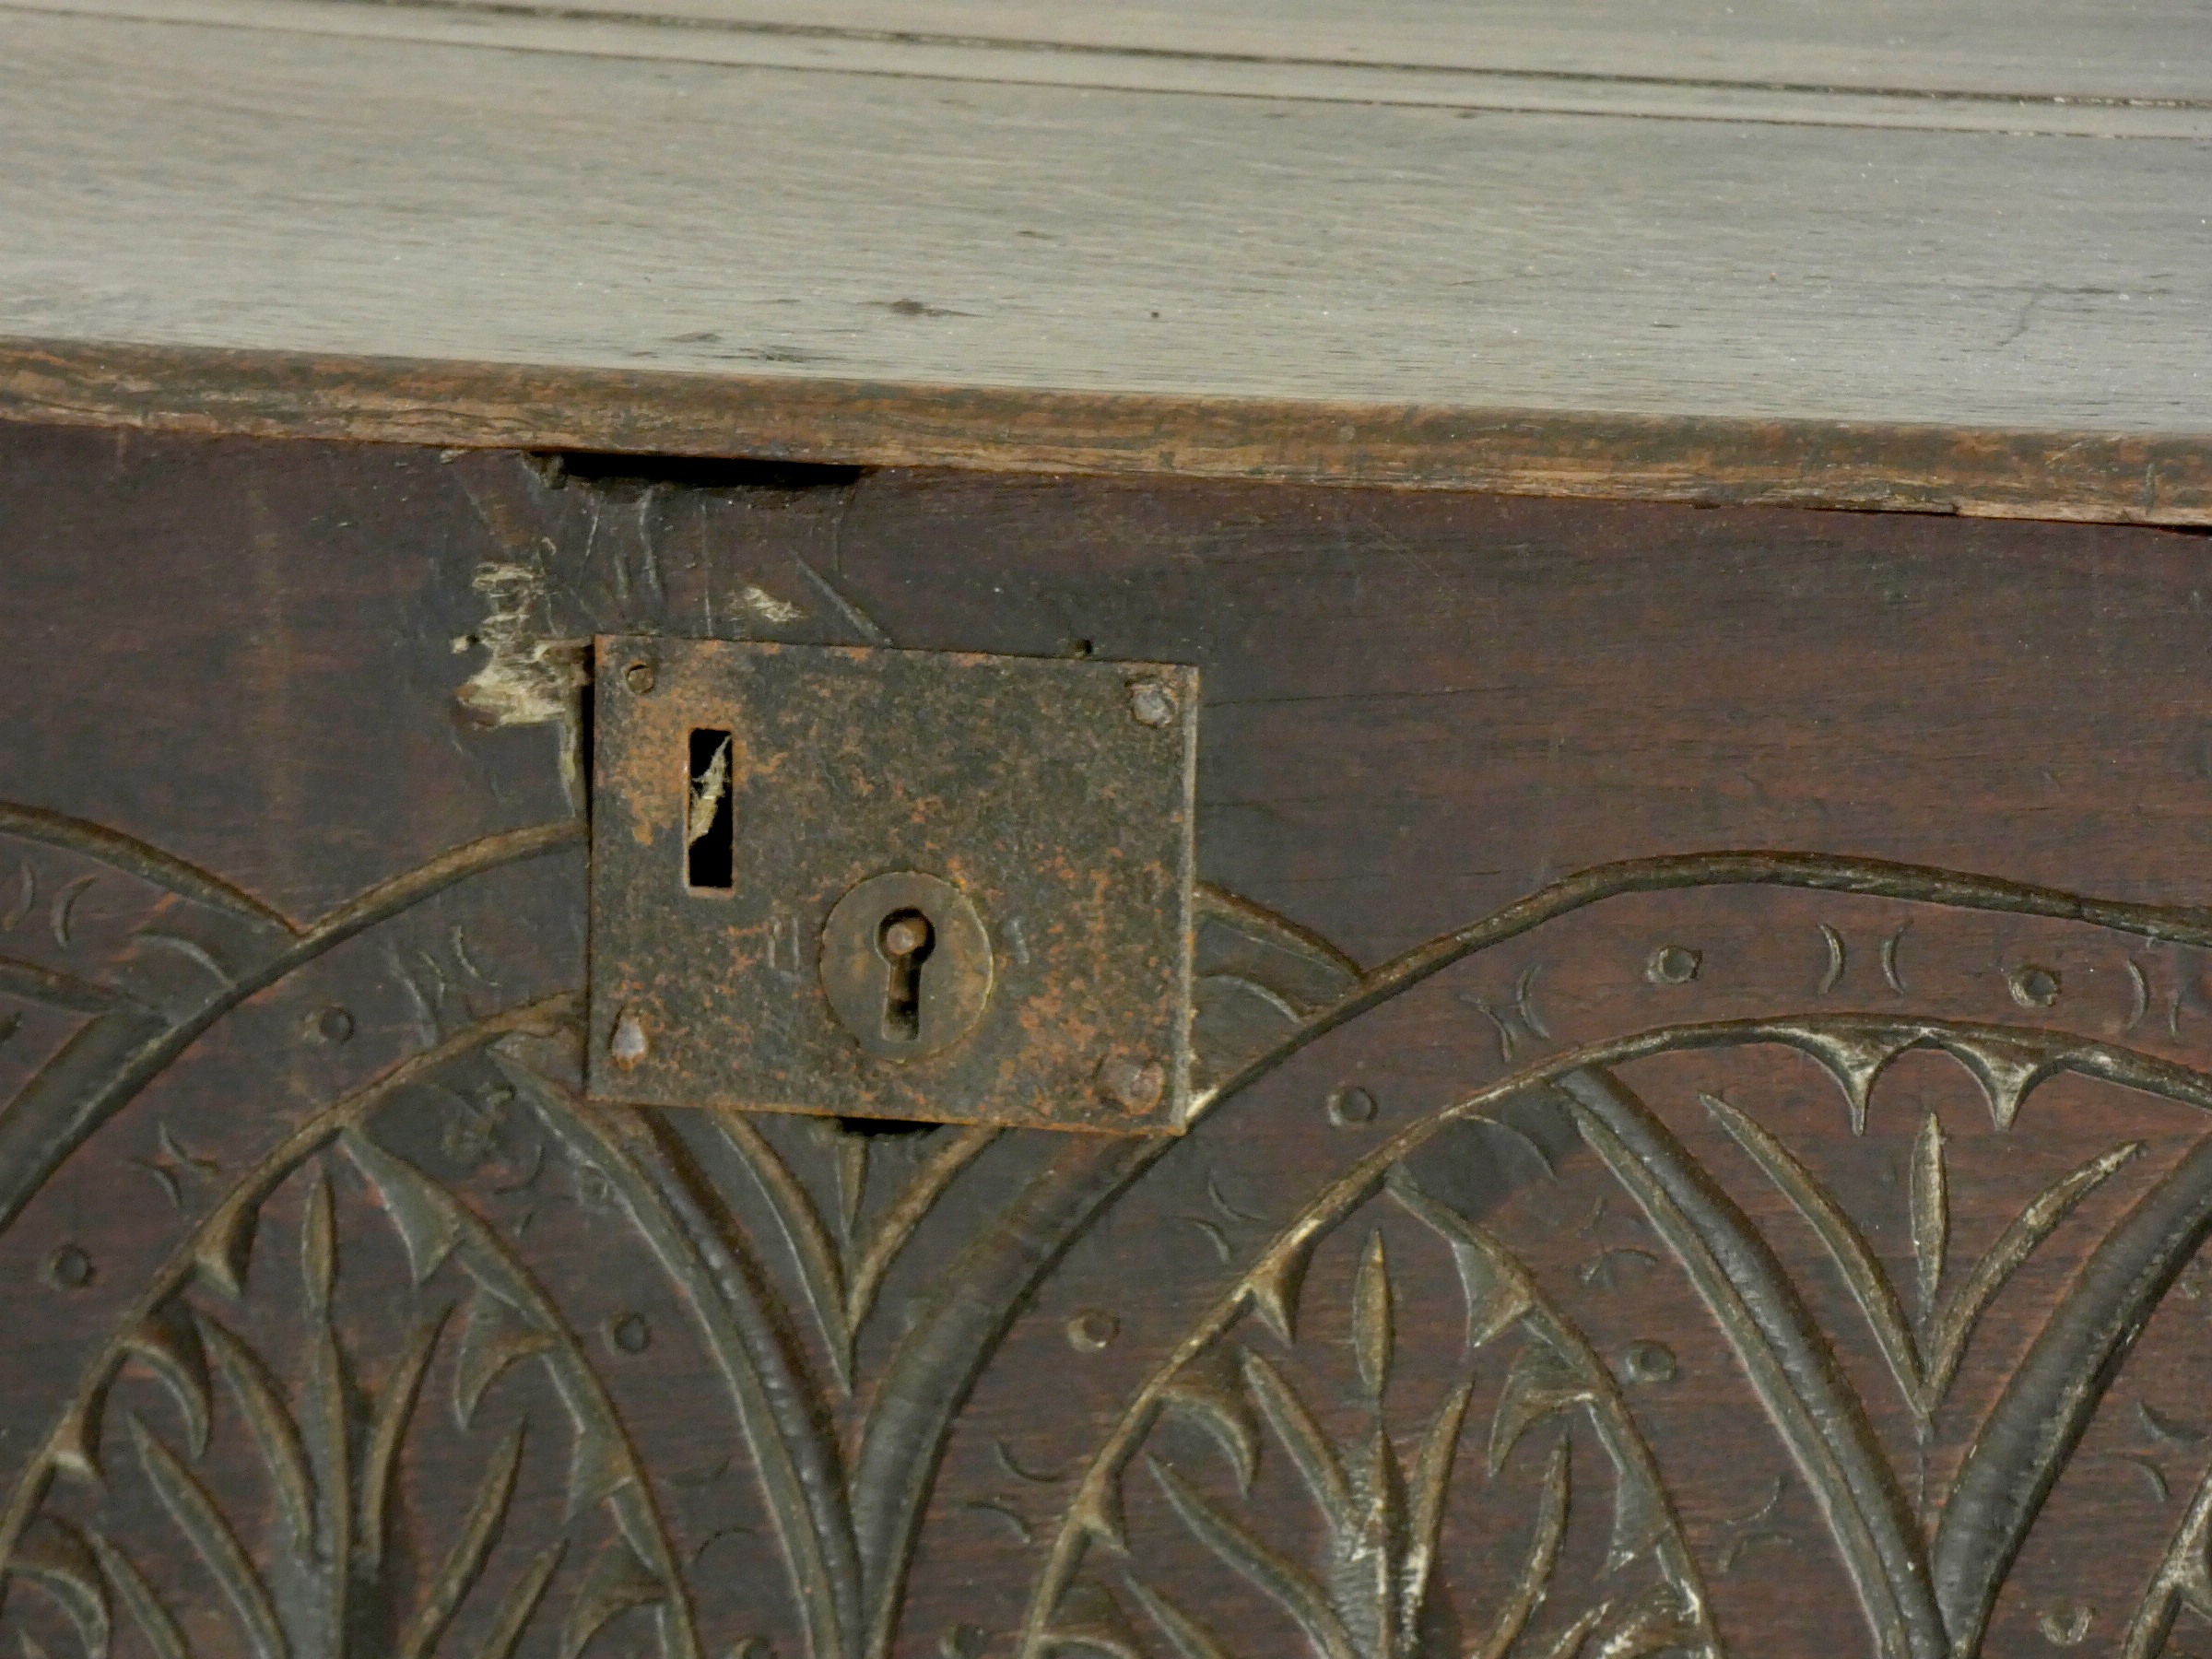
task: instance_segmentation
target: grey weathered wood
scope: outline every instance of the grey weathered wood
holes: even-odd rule
[[[1135,18],[1101,53],[877,36],[295,0],[39,0],[0,9],[0,408],[19,417],[346,432],[442,442],[592,443],[865,460],[1136,468],[1699,496],[1700,470],[1747,486],[1729,496],[2200,522],[2210,511],[2163,468],[2212,453],[2212,216],[2205,138],[2109,138],[1859,125],[1912,107],[1926,126],[2003,112],[2065,126],[2074,106],[1782,88],[1624,87],[1593,56],[1546,96],[1675,100],[1685,120],[1446,107],[1489,73],[1316,62],[1255,65],[1146,48]],[[2120,23],[2102,59],[2057,9],[2047,68],[2069,86],[2151,85]],[[1524,416],[1738,422],[1665,444],[1526,427]],[[2197,132],[2212,106],[2090,107],[2084,131]],[[2107,454],[2086,484],[2035,485],[2076,463],[2074,434],[2179,441],[2174,456]],[[1025,418],[929,400],[984,394],[1061,397],[1053,437],[1027,443]],[[1830,441],[1832,422],[1962,434],[1943,455]],[[218,372],[179,393],[207,348],[248,354],[267,383],[226,411]],[[1157,90],[992,79],[1105,57]],[[1361,76],[1406,76],[1440,90],[1431,104],[1348,102]],[[1196,12],[1180,40],[1196,50],[1250,15]],[[450,371],[526,376],[532,394],[455,388]],[[1122,398],[1093,439],[1066,398]],[[1438,15],[1406,6],[1382,21],[1434,43]],[[620,373],[672,375],[623,412]],[[1968,483],[1978,431],[2011,457]],[[172,354],[99,364],[86,350],[120,343]],[[1281,75],[1303,94],[1259,97],[1236,76]],[[1299,430],[1282,455],[1267,447],[1264,407]],[[432,394],[371,359],[447,376]]]
[[[790,372],[938,382],[1571,408],[2199,430],[2212,410],[2201,332],[2212,311],[2206,152],[2197,145],[1517,116],[901,80],[11,13],[0,20],[0,329],[15,335],[161,341],[422,358]]]
[[[1042,12],[852,0],[827,14],[844,22],[805,22],[802,10],[750,0],[684,0],[577,8],[517,6],[506,0],[448,0],[433,6],[342,0],[12,0],[16,10],[618,57],[1006,84],[1511,112],[2093,136],[2212,139],[2212,68],[2119,52],[2122,29],[2102,58],[2013,56],[2006,75],[1965,74],[1958,55],[1900,50],[1875,75],[1862,53],[1789,34],[1740,40],[1727,30],[1641,32],[1600,6],[1568,13],[1569,28],[1524,29],[1478,12],[1479,26],[1454,32],[1413,6],[1383,8],[1378,36],[1396,55],[1337,50],[1343,29],[1292,11],[1272,32],[1249,2],[1181,18],[1109,8]]]
[[[1090,0],[1060,6],[1008,0],[588,0],[537,8],[547,13],[677,18],[724,27],[1030,43],[1084,50],[1189,53],[1277,62],[1322,62],[1613,77],[2045,97],[2201,100],[2212,95],[2212,7],[2195,0],[1929,0],[1924,4],[1818,5],[1795,0]]]

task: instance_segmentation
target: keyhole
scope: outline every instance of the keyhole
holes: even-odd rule
[[[921,1028],[921,970],[935,947],[935,930],[925,915],[912,908],[899,910],[885,917],[877,931],[877,948],[888,966],[881,1033],[888,1041],[911,1042],[918,1039]]]

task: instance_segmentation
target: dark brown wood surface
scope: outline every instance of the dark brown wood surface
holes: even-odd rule
[[[2207,1640],[2207,1275],[2212,782],[2201,535],[2148,529],[1225,484],[609,463],[11,427],[0,439],[0,1497],[9,1642],[29,1654],[700,1654],[783,1659],[1444,1654],[2186,1653]],[[594,1107],[575,1088],[583,943],[582,641],[624,630],[1159,660],[1199,665],[1203,1118],[1174,1143]]]

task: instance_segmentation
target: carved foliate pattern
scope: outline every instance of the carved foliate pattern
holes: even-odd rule
[[[1321,1659],[1367,1659],[1452,1650],[1495,1658],[1592,1644],[1599,1651],[1718,1652],[1700,1574],[1651,1454],[1607,1367],[1504,1246],[1477,1226],[1394,1175],[1387,1193],[1437,1236],[1429,1242],[1454,1262],[1466,1305],[1465,1363],[1447,1390],[1400,1422],[1402,1392],[1391,1388],[1396,1295],[1383,1231],[1371,1230],[1357,1262],[1342,1346],[1351,1348],[1354,1407],[1318,1414],[1292,1369],[1312,1345],[1298,1341],[1310,1256],[1328,1234],[1368,1213],[1357,1204],[1268,1253],[1238,1288],[1237,1312],[1220,1329],[1185,1346],[1144,1392],[1109,1452],[1085,1474],[1053,1571],[1067,1583],[1032,1639],[1040,1648],[1146,1652],[1128,1610],[1138,1609],[1166,1653],[1215,1654],[1277,1649],[1292,1630],[1218,1633],[1154,1583],[1131,1539],[1134,1505],[1163,1502],[1181,1530],[1164,1528],[1175,1545],[1200,1547],[1260,1590]],[[1463,1483],[1528,1521],[1518,1564],[1454,1631],[1430,1599],[1442,1563],[1463,1551],[1453,1499]],[[1271,1539],[1288,1506],[1253,1496],[1264,1450],[1291,1465],[1321,1524],[1305,1540],[1305,1559]],[[1144,1449],[1179,1419],[1200,1425],[1220,1446],[1234,1488],[1210,1496],[1172,1455]],[[1571,1565],[1564,1546],[1585,1510],[1597,1521],[1597,1545]]]
[[[561,883],[566,822],[461,849],[308,926],[272,914],[214,878],[91,826],[10,808],[0,1053],[18,1065],[0,1138],[0,1216],[12,1229],[103,1135],[162,1219],[123,1278],[74,1243],[43,1261],[45,1283],[102,1311],[22,1423],[0,1522],[13,1623],[34,1653],[784,1653],[874,1659],[902,1642],[1205,1658],[1302,1644],[1325,1658],[1722,1651],[1715,1587],[1761,1541],[1826,1534],[1877,1653],[1934,1659],[1976,1653],[2021,1547],[2152,1316],[2212,1227],[2211,1079],[2194,1065],[2167,957],[2212,945],[2212,919],[1934,871],[1809,855],[1720,853],[1593,870],[1364,973],[1322,941],[1222,893],[1201,905],[1197,1045],[1208,1112],[1183,1147],[952,1128],[906,1134],[718,1112],[657,1113],[586,1103],[574,1087],[574,981],[530,986],[488,944],[490,882]],[[1034,1578],[1020,1628],[902,1631],[908,1573],[962,1408],[1017,1322],[1100,1216],[1188,1175],[1276,1110],[1254,1087],[1364,1016],[1394,1018],[1418,990],[1477,1042],[1458,1098],[1404,1122],[1378,1116],[1387,1065],[1328,1096],[1345,1151],[1289,1201],[1244,1209],[1206,1174],[1199,1299],[1061,1473],[1006,1466],[1057,1506],[1041,1525],[1007,1510]],[[1782,1126],[1732,1065],[1786,1053],[1823,1069],[1848,1144],[1895,1126],[1885,1082],[1918,1053],[1949,1056],[1973,1082],[1993,1135],[2033,1141],[2032,1096],[2055,1081],[2173,1104],[2172,1132],[2123,1134],[2022,1185],[1993,1239],[1957,1237],[1958,1121],[1916,1106],[1896,1201],[1870,1206],[1821,1140]],[[1680,1323],[1600,1335],[1592,1296],[1623,1270],[1677,1279],[1728,1356],[1787,1465],[1762,1505],[1735,1518],[1694,1508],[1649,1420],[1692,1332]],[[356,1021],[310,982],[347,949],[364,952],[406,1039],[344,1088],[228,1126],[221,1145],[157,1111],[174,1065],[238,1021],[260,1021],[239,1052],[338,1053]],[[2212,1483],[2145,1466],[2176,1512],[2124,1617],[2066,1605],[2037,1614],[2053,1641],[2109,1630],[2145,1657],[2212,1606],[2206,1568]],[[630,1360],[681,1326],[700,1382],[702,1468],[656,1466],[635,1429]],[[1508,1234],[1569,1171],[1636,1224],[1567,1275]],[[1943,983],[1967,950],[1923,946],[1929,917],[2050,929],[2044,955]],[[624,1249],[661,1285],[655,1308],[585,1316],[579,1260]],[[1641,904],[1645,942],[1628,959],[1576,948],[1592,916]],[[2022,1335],[2007,1371],[1964,1387],[1994,1309]],[[1803,947],[1810,969],[1787,999],[1732,961]],[[1106,1347],[1117,1321],[1102,1310],[1068,1325],[1077,1353]],[[1794,935],[1775,919],[1807,894],[1841,908]],[[2204,1432],[2142,1403],[2147,1428],[2177,1447]],[[1458,1299],[1460,1342],[1435,1343],[1437,1296]]]

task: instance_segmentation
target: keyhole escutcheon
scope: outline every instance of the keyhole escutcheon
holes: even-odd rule
[[[926,916],[917,910],[905,907],[884,918],[877,931],[877,948],[888,968],[883,1014],[883,1035],[888,1041],[912,1042],[919,1038],[922,1024],[923,967],[935,947],[935,929]]]
[[[974,1028],[989,1001],[994,979],[993,945],[975,906],[957,886],[940,877],[902,870],[871,877],[853,888],[833,907],[823,927],[820,958],[823,988],[837,1020],[865,1053],[886,1060],[912,1060],[956,1043]]]

